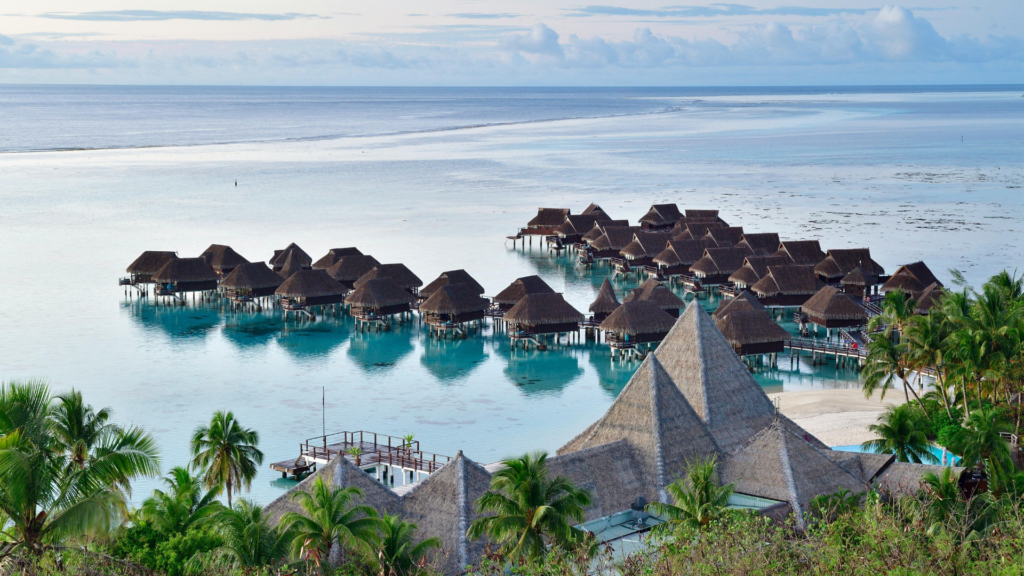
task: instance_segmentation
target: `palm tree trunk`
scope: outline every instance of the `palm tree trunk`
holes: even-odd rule
[[[229,475],[226,484],[226,489],[228,504],[228,508],[232,508],[232,480]]]
[[[942,400],[949,419],[952,420],[951,410],[948,395],[948,390],[943,381],[942,377],[941,366],[937,364],[934,368],[936,376],[936,388],[941,391],[940,396]]]
[[[908,389],[913,393],[918,404],[924,414],[929,421],[931,420],[930,416],[922,401],[920,397],[917,393],[909,383],[904,374],[901,378],[904,386],[905,394]],[[909,403],[909,397],[907,401]]]

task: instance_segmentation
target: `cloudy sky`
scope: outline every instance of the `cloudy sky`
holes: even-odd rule
[[[1024,76],[1024,0],[911,0],[905,5],[878,4],[867,0],[792,0],[792,4],[752,1],[741,4],[677,4],[648,0],[594,4],[564,0],[442,0],[426,1],[276,0],[181,0],[174,2],[143,0],[1,0],[0,5],[0,82],[159,84],[384,85],[731,85],[977,83],[1021,83]]]

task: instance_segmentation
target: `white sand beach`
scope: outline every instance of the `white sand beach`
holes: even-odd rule
[[[870,398],[866,398],[860,389],[835,389],[829,390],[794,391],[770,394],[773,398],[777,396],[781,399],[781,412],[829,446],[836,446],[858,444],[876,437],[867,430],[869,425],[876,423],[878,416],[890,405],[904,403],[903,395],[895,390],[889,390],[884,401],[880,399],[878,392]]]

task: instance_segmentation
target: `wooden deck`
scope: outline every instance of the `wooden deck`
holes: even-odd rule
[[[384,466],[429,474],[434,472],[449,461],[451,457],[422,451],[417,440],[408,443],[402,438],[366,431],[344,431],[319,437],[311,438],[300,444],[300,456],[309,461],[324,464],[340,454],[363,469]],[[355,447],[361,452],[358,457],[348,452]]]

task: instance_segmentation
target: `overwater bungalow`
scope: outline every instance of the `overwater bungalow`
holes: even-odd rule
[[[629,227],[628,220],[610,220],[605,222],[601,221],[596,221],[594,227],[581,236],[581,242],[587,245],[588,247],[605,233],[605,229],[609,227],[618,227],[625,228]]]
[[[616,272],[625,275],[636,269],[642,270],[644,266],[652,265],[654,257],[663,250],[670,238],[668,231],[639,231],[634,233],[632,241],[619,252],[621,259],[615,263]]]
[[[599,221],[609,222],[613,220],[602,207],[594,203],[590,203],[582,212],[583,215],[594,216]]]
[[[912,293],[911,297],[916,304],[915,309],[916,314],[926,315],[935,306],[940,303],[942,298],[945,294],[944,288],[937,282],[933,282],[927,286],[924,290]]]
[[[740,269],[749,253],[748,249],[732,247],[730,248],[706,248],[702,258],[690,266],[691,273],[704,285],[715,285],[727,283],[730,276]]]
[[[303,266],[310,267],[312,263],[312,258],[295,243],[291,243],[284,250],[275,250],[273,258],[269,262],[274,271],[279,271],[284,265],[289,255],[295,253],[298,260]]]
[[[202,252],[201,257],[205,258],[210,265],[217,273],[221,277],[228,275],[233,269],[239,265],[248,263],[248,260],[241,256],[230,247],[225,245],[211,244],[207,249]]]
[[[677,205],[673,204],[658,204],[652,205],[646,214],[639,219],[639,223],[644,230],[670,230],[683,215],[680,211]]]
[[[594,301],[589,305],[589,311],[592,315],[591,322],[600,323],[610,314],[621,305],[607,276],[603,282]]]
[[[312,317],[314,313],[308,308],[318,306],[341,304],[350,290],[330,277],[326,271],[308,269],[296,271],[290,276],[273,292],[281,298],[279,302],[281,307],[285,312],[286,316],[291,312],[304,313]]]
[[[408,267],[401,263],[393,263],[391,264],[379,264],[358,279],[354,283],[354,288],[358,288],[364,283],[372,279],[387,278],[411,293],[411,294],[416,295],[418,288],[424,285],[422,282]]]
[[[220,283],[220,287],[226,291],[226,295],[233,300],[239,302],[250,301],[255,298],[274,295],[275,291],[284,281],[281,276],[273,271],[263,262],[239,264]]]
[[[824,328],[828,331],[834,328],[843,328],[863,326],[868,321],[868,314],[865,308],[858,304],[854,296],[841,292],[838,288],[826,285],[801,306],[801,311],[810,324]]]
[[[677,223],[677,227],[673,228],[672,238],[678,240],[696,240],[701,241],[706,236],[709,229],[726,227],[724,223],[713,221],[692,221],[688,220]]]
[[[312,269],[309,265],[303,264],[303,261],[299,255],[295,252],[291,252],[287,256],[281,268],[276,272],[284,279],[288,279],[295,273],[302,270],[308,270]]]
[[[825,285],[814,273],[813,266],[791,266],[768,266],[767,275],[749,288],[763,305],[771,307],[790,307],[801,306],[821,289]]]
[[[614,258],[620,256],[620,251],[633,241],[634,234],[643,230],[639,227],[617,227],[609,226],[604,229],[604,234],[590,244],[592,258]]]
[[[322,257],[311,265],[311,269],[329,269],[343,257],[348,256],[361,256],[362,252],[357,247],[348,247],[346,248],[333,248],[328,251],[326,255]]]
[[[871,274],[858,266],[845,275],[840,281],[840,285],[845,293],[862,298],[869,295],[874,291],[877,291],[877,286],[879,282],[878,276]]]
[[[653,258],[653,263],[657,265],[661,276],[669,278],[680,275],[687,275],[691,273],[690,266],[702,258],[705,250],[701,242],[694,240],[674,240],[667,241],[664,249]]]
[[[925,264],[919,261],[900,266],[894,274],[884,283],[880,289],[881,293],[886,293],[898,290],[911,294],[914,292],[922,291],[932,283],[936,283],[939,287],[943,286]]]
[[[686,305],[677,295],[654,278],[650,278],[638,287],[634,289],[623,299],[623,303],[634,301],[649,301],[658,305],[661,309],[674,318],[679,317],[680,312]]]
[[[358,323],[388,329],[390,325],[390,318],[395,315],[404,315],[410,312],[417,298],[404,287],[388,277],[371,278],[358,282],[356,288],[345,298],[345,302],[350,308],[351,313]]]
[[[793,265],[806,265],[815,266],[825,258],[825,254],[821,249],[818,240],[808,240],[806,241],[785,241],[781,243],[778,249],[773,255],[788,257]]]
[[[773,320],[766,310],[734,310],[718,316],[714,323],[736,353],[740,356],[761,355],[767,354],[774,355],[784,350],[786,342],[792,338],[788,332]]]
[[[580,215],[570,215],[566,216],[565,221],[554,229],[555,246],[559,248],[581,241],[583,236],[594,229],[598,221],[598,216],[582,214]]]
[[[711,247],[726,248],[734,246],[739,243],[743,236],[743,227],[709,227],[707,232],[702,239],[706,242],[705,247]]]
[[[129,277],[120,281],[122,285],[148,284],[153,282],[152,278],[153,274],[159,270],[170,260],[177,258],[177,254],[172,251],[145,251],[129,265],[126,271],[129,275]]]
[[[562,334],[578,333],[580,324],[585,316],[564,300],[563,295],[556,293],[533,293],[526,295],[504,314],[503,319],[507,326],[514,347],[517,341],[530,342],[542,347],[543,342],[538,336],[554,334],[557,338]]]
[[[781,243],[778,233],[745,233],[736,245],[738,247],[748,248],[753,256],[769,256],[773,254],[778,250]]]
[[[844,277],[856,268],[860,268],[876,277],[884,274],[884,269],[870,257],[870,248],[857,248],[855,249],[834,249],[828,251],[826,257],[814,266],[815,273],[825,282],[829,284],[839,284]]]
[[[428,298],[419,305],[419,312],[423,321],[431,327],[431,331],[437,333],[444,333],[450,330],[457,336],[466,336],[465,324],[482,320],[490,304],[488,300],[482,298],[472,286],[462,283],[456,283],[437,286]]]
[[[519,236],[549,236],[554,235],[556,228],[562,224],[571,213],[571,209],[561,208],[538,208],[538,212],[536,216],[528,222],[526,226],[519,231]]]
[[[743,290],[752,286],[767,274],[768,266],[784,266],[790,264],[790,260],[783,256],[749,256],[744,259],[743,266],[733,274],[729,276],[728,281],[733,283],[736,289]]]
[[[760,303],[755,296],[745,289],[733,298],[720,301],[719,305],[715,311],[711,315],[713,319],[717,321],[721,317],[731,312],[738,311],[754,310],[761,311],[767,311],[763,304]]]
[[[432,296],[434,292],[442,286],[458,284],[463,284],[477,296],[482,296],[486,290],[464,269],[445,271],[436,279],[418,291],[418,296],[422,301]]]
[[[354,255],[352,256],[343,256],[333,265],[327,269],[328,274],[334,279],[350,289],[354,288],[354,282],[380,264],[373,256],[367,255]]]
[[[720,211],[716,209],[685,209],[685,218],[692,221],[707,220],[712,220],[727,226],[729,225],[720,217]]]
[[[532,276],[522,277],[514,281],[506,288],[492,298],[492,302],[502,311],[508,311],[520,300],[527,295],[532,294],[551,294],[556,292],[545,282],[539,276],[533,275]]]
[[[151,277],[153,283],[158,285],[156,293],[159,296],[173,296],[177,294],[191,292],[201,292],[216,289],[218,284],[218,275],[210,265],[202,258],[171,258],[157,271]]]
[[[622,350],[636,349],[638,345],[660,342],[672,328],[677,319],[664,311],[655,302],[649,301],[635,300],[624,303],[613,311],[608,317],[601,322],[599,329],[605,333],[605,339],[615,353]]]

